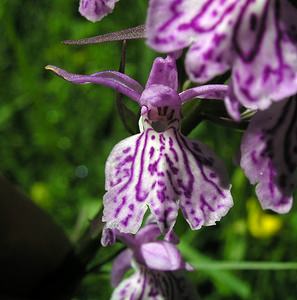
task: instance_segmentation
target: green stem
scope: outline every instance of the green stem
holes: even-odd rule
[[[203,262],[195,264],[195,269],[196,267],[198,271],[201,270],[268,270],[297,270],[297,262],[268,262],[246,261],[241,262],[219,261],[213,261],[211,262]]]

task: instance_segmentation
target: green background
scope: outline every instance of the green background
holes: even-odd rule
[[[43,68],[48,64],[53,64],[75,73],[87,74],[107,69],[118,70],[120,61],[121,44],[117,42],[79,47],[62,45],[61,40],[82,38],[131,27],[144,23],[147,3],[139,0],[124,0],[119,2],[113,14],[98,23],[90,23],[77,13],[78,1],[68,0],[0,0],[0,172],[8,179],[17,185],[61,226],[74,245],[102,205],[101,200],[104,193],[104,164],[109,153],[115,144],[129,135],[120,120],[115,103],[115,93],[107,88],[89,85],[79,86],[64,81]],[[202,298],[207,300],[224,299],[296,299],[297,289],[297,271],[269,270],[255,270],[220,270],[204,268],[199,271],[199,265],[212,261],[230,261],[234,262],[251,261],[295,261],[297,250],[297,213],[294,207],[288,215],[278,216],[268,212],[262,213],[255,200],[254,189],[248,183],[240,169],[235,166],[239,151],[241,132],[207,122],[203,122],[189,134],[209,145],[226,161],[233,187],[234,206],[225,218],[216,226],[204,228],[193,233],[182,219],[178,219],[177,230],[182,240],[181,249],[186,259],[198,269],[189,275]],[[155,54],[141,41],[128,41],[126,73],[144,85]],[[111,267],[109,262],[102,272],[86,276],[73,299],[108,299],[111,292],[108,273]],[[104,255],[108,256],[109,249],[103,250],[93,263],[99,263]],[[272,230],[269,223],[281,228]],[[132,105],[132,109],[137,113],[137,108]]]

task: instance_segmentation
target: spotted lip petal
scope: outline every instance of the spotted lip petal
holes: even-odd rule
[[[122,282],[114,291],[110,300],[144,299],[149,300],[197,300],[199,298],[195,290],[186,279],[181,272],[162,272],[150,270],[144,267],[140,267],[133,275]]]
[[[296,134],[297,130],[297,97],[295,96],[281,102],[273,104],[268,110],[258,112],[253,118],[243,137],[241,148],[242,157],[241,158],[241,166],[252,184],[257,184],[256,192],[263,208],[272,210],[279,213],[285,213],[289,211],[292,205],[292,194],[293,190],[296,186],[297,146]]]
[[[297,10],[286,0],[262,0],[258,1],[242,0],[223,1],[219,0],[170,0],[166,1],[160,0],[151,0],[147,20],[147,33],[149,45],[158,51],[167,52],[190,46],[186,59],[186,69],[191,79],[201,83],[207,81],[231,68],[232,68],[232,84],[229,89],[232,96],[227,97],[226,104],[232,117],[238,118],[238,109],[239,103],[248,108],[255,109],[266,109],[275,101],[280,101],[286,97],[295,94],[297,90]]]
[[[115,4],[120,0],[80,0],[79,10],[80,14],[90,21],[94,22],[99,21],[108,14],[112,12],[114,8]]]
[[[179,206],[192,229],[198,229],[205,225],[213,225],[225,215],[233,204],[228,183],[228,178],[222,163],[213,153],[210,149],[198,142],[191,141],[180,134],[178,130],[172,127],[163,132],[157,132],[150,127],[140,134],[131,137],[119,143],[112,151],[106,163],[106,188],[107,192],[104,197],[104,213],[103,220],[108,228],[116,228],[123,232],[136,233],[140,227],[143,216],[148,206],[156,219],[163,234],[173,229]]]

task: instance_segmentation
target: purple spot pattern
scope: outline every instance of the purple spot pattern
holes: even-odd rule
[[[263,208],[272,210],[279,213],[286,213],[291,209],[292,203],[292,193],[296,185],[297,147],[297,97],[295,96],[278,103],[273,104],[268,110],[257,112],[250,124],[243,137],[241,148],[241,166],[252,184],[257,184],[256,192]]]
[[[239,104],[251,109],[267,109],[273,101],[278,101],[297,93],[297,28],[296,9],[286,0],[263,0],[259,1],[247,0],[231,0],[227,1],[215,0],[151,0],[148,14],[147,27],[148,42],[150,46],[159,51],[170,52],[190,46],[185,62],[188,74],[192,80],[202,83],[207,81],[231,68],[232,72],[232,84],[230,88],[231,97],[227,97],[226,104],[232,117],[238,114]]]
[[[167,299],[178,300],[197,300],[198,296],[195,291],[195,290],[186,279],[181,272],[162,272],[150,270],[142,266],[138,266],[136,272],[130,277],[121,282],[112,294],[111,300],[143,299],[152,300],[163,300]]]
[[[80,14],[90,21],[94,22],[99,21],[108,14],[112,12],[114,8],[115,4],[115,3],[120,0],[80,0],[79,10]]]
[[[146,128],[143,133],[127,138],[114,147],[107,161],[106,168],[106,188],[107,192],[104,196],[104,213],[103,220],[108,228],[116,228],[123,232],[136,233],[141,225],[144,214],[148,207],[156,219],[161,231],[165,233],[173,228],[178,212],[179,207],[192,229],[198,229],[205,225],[213,225],[225,215],[233,204],[225,168],[222,163],[209,148],[199,142],[188,140],[173,126],[162,132],[157,132],[150,126],[149,121],[144,120]],[[131,209],[133,204],[133,212]]]

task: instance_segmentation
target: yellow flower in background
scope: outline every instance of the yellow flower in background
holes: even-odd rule
[[[279,215],[272,215],[263,211],[255,198],[250,198],[247,202],[247,210],[248,214],[247,219],[247,223],[248,229],[251,235],[256,238],[268,238],[276,234],[281,229],[283,222]]]
[[[50,208],[51,206],[51,200],[49,191],[46,184],[41,182],[36,182],[31,186],[30,195],[34,203],[35,203],[40,207],[46,210]]]

